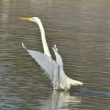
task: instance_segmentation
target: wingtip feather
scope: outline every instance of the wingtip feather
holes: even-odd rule
[[[23,42],[22,41],[22,46],[25,50],[26,48]]]

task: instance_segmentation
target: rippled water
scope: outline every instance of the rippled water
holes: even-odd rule
[[[65,0],[59,1],[61,0],[0,0],[0,110],[109,110],[110,108],[110,5],[109,0],[68,0],[70,1]],[[65,71],[68,76],[75,79],[79,80],[85,83],[84,87],[72,89],[73,91],[66,93],[62,91],[52,92],[52,87],[49,80],[42,75],[42,72],[36,62],[22,49],[21,44],[22,40],[28,48],[36,50],[42,51],[42,45],[40,37],[40,33],[37,25],[30,22],[22,22],[19,18],[24,16],[37,16],[41,18],[45,28],[48,44],[50,48],[55,44],[57,44],[61,55],[63,58]]]

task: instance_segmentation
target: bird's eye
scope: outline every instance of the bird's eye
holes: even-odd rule
[[[34,18],[31,19],[34,20]]]

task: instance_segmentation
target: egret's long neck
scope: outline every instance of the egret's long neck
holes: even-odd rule
[[[41,22],[40,20],[40,22],[36,22],[38,25],[40,29],[41,33],[41,37],[43,45],[44,53],[49,56],[51,57],[51,56],[48,46],[46,39],[45,34],[44,28]]]

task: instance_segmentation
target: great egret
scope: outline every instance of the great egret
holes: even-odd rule
[[[53,85],[53,89],[56,90],[58,89],[69,90],[73,84],[75,86],[82,85],[83,85],[83,83],[79,81],[75,80],[72,79],[67,76],[64,71],[63,66],[63,62],[61,57],[59,53],[58,54],[58,50],[55,44],[53,47],[54,48],[52,48],[56,57],[56,61],[53,60],[50,53],[46,40],[44,28],[41,21],[38,17],[34,17],[26,18],[25,17],[20,19],[25,20],[31,21],[37,23],[39,27],[41,32],[41,36],[44,52],[45,53],[42,53],[38,51],[30,50],[26,48],[23,42],[22,41],[22,46],[32,57],[41,67],[44,71],[46,76],[47,75],[51,81]]]

